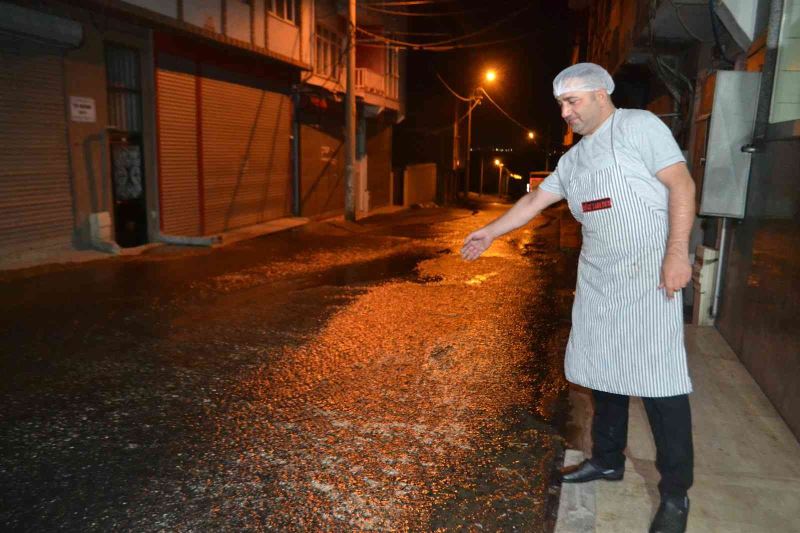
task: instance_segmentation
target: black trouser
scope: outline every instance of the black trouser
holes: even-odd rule
[[[693,482],[693,451],[690,408],[687,394],[669,397],[642,398],[650,424],[657,450],[656,466],[661,476],[659,487],[661,495],[683,497]],[[629,397],[593,390],[595,408],[592,427],[593,449],[592,462],[604,468],[621,468],[625,462],[624,450],[627,442]]]

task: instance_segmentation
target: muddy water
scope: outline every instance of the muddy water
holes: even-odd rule
[[[358,227],[321,223],[215,250],[161,248],[145,256],[13,277],[1,281],[0,398],[2,402],[0,480],[5,495],[0,520],[6,528],[41,530],[269,530],[310,531],[475,529],[547,531],[552,519],[551,475],[560,454],[564,383],[561,372],[575,257],[559,250],[557,216],[542,216],[532,226],[499,240],[480,261],[465,264],[456,253],[465,234],[500,213],[496,206],[474,214],[461,210],[422,210],[366,222]]]

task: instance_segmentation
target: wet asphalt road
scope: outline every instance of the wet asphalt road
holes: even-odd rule
[[[0,278],[0,400],[3,406],[0,421],[0,528],[15,531],[155,531],[550,530],[558,494],[551,478],[563,448],[559,431],[566,411],[562,366],[574,280],[575,256],[559,250],[558,209],[548,211],[527,228],[500,239],[478,262],[464,263],[456,253],[464,236],[509,206],[486,206],[482,211],[427,209],[369,219],[362,224],[319,223],[217,249],[155,248],[144,255]]]

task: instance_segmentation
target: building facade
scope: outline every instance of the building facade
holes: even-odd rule
[[[93,247],[111,251],[158,241],[204,243],[224,232],[290,216],[325,216],[343,213],[344,197],[342,162],[344,42],[346,19],[337,3],[318,0],[139,0],[110,2],[82,1],[0,2],[0,162],[0,257],[22,257],[69,249]],[[359,150],[357,207],[362,213],[390,203],[391,126],[402,117],[398,52],[384,46],[358,48]]]
[[[313,5],[314,34],[312,71],[303,76],[299,100],[300,173],[302,182],[300,208],[304,216],[323,216],[344,212],[344,138],[342,126],[346,77],[347,3],[331,0],[317,0]],[[355,200],[356,210],[361,213],[393,204],[391,163],[393,126],[404,117],[405,98],[402,90],[401,71],[405,71],[405,62],[400,50],[366,34],[359,34],[356,47],[355,89],[357,100],[357,132]],[[364,9],[357,10],[358,26],[367,28],[371,35],[388,35],[406,26],[401,17],[390,17]]]
[[[619,89],[613,97],[619,106],[647,108],[659,115],[672,130],[684,150],[697,188],[698,221],[693,233],[693,244],[714,250],[719,262],[715,297],[708,300],[713,322],[797,436],[800,432],[800,319],[794,308],[800,300],[800,222],[800,189],[797,170],[800,160],[800,0],[698,0],[694,1],[604,0],[594,2],[574,0],[570,3],[583,22],[584,48],[583,59],[605,65],[615,76]]]

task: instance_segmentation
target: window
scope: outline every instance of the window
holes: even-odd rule
[[[343,38],[335,32],[321,25],[317,25],[316,30],[316,40],[314,69],[315,73],[338,81],[342,65],[345,60],[343,48]]]
[[[387,97],[394,99],[399,99],[399,49],[396,47],[387,47],[386,54],[385,93]]]
[[[108,103],[108,118],[109,124],[118,130],[129,133],[141,133],[142,129],[141,104],[141,89],[139,75],[139,52],[134,49],[107,43],[105,50]]]
[[[269,0],[269,11],[281,18],[291,22],[296,25],[299,17],[298,0]]]
[[[785,0],[784,5],[784,11],[778,47],[778,56],[773,89],[770,122],[774,123],[800,119],[800,0]]]

